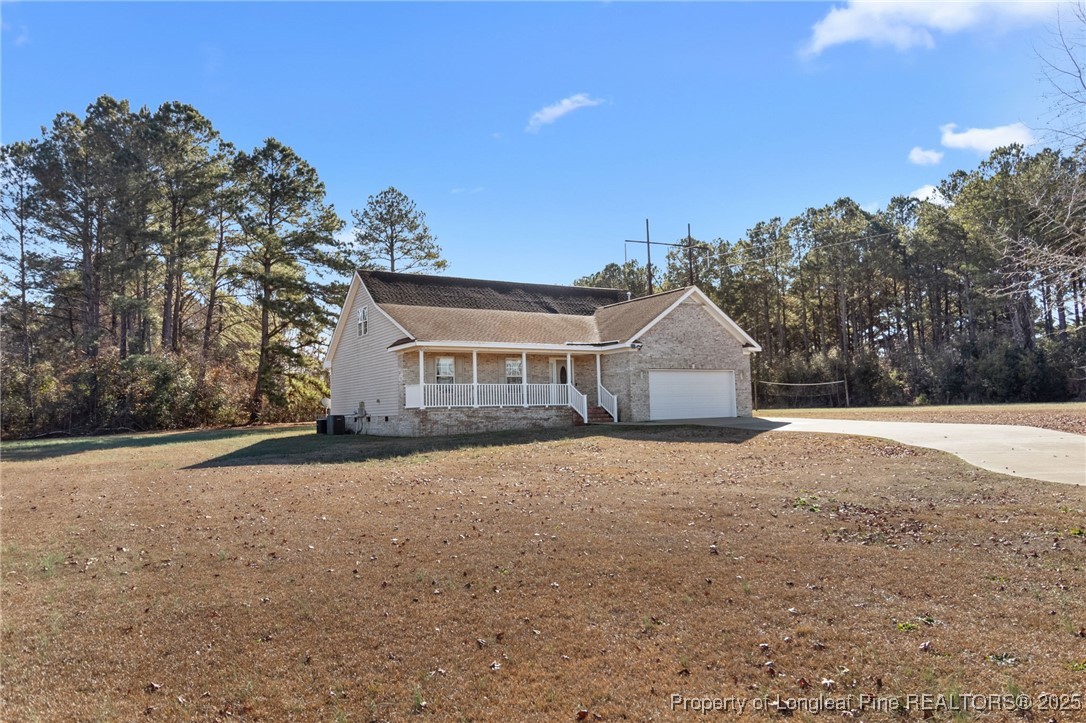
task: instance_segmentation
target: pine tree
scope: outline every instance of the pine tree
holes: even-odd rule
[[[335,320],[330,296],[338,286],[322,280],[325,274],[345,273],[348,267],[334,234],[344,226],[332,207],[324,204],[325,188],[314,169],[287,146],[274,139],[267,139],[262,147],[238,155],[234,166],[243,202],[238,217],[244,247],[238,273],[250,292],[259,318],[259,355],[249,413],[251,422],[263,419],[267,401],[280,402],[291,380],[304,368],[305,351],[318,344],[322,333]]]
[[[390,271],[408,272],[443,271],[447,266],[447,261],[441,257],[441,250],[425,222],[425,214],[417,209],[413,201],[394,187],[390,187],[376,196],[369,197],[366,208],[362,211],[352,210],[351,214],[355,222],[354,239],[357,266],[361,268],[386,268]]]

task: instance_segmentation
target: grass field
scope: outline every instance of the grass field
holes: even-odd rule
[[[756,417],[793,417],[859,419],[886,421],[922,422],[977,423],[1032,426],[1086,435],[1086,401],[1065,403],[986,405],[951,405],[850,408],[806,408],[757,410]]]
[[[3,444],[0,578],[3,720],[411,720],[681,720],[699,716],[672,708],[672,695],[734,697],[749,708],[716,718],[779,718],[780,713],[749,713],[754,699],[875,696],[884,701],[922,694],[1082,694],[1086,680],[1086,488],[1035,482],[977,470],[946,454],[869,439],[692,428],[584,428],[567,433],[505,434],[419,441],[315,436],[308,425]],[[1037,713],[1032,720],[1082,721],[1082,709]],[[939,711],[934,720],[1019,720],[1010,713],[958,717]],[[866,721],[922,719],[868,709],[855,716]],[[825,720],[838,714],[796,712],[789,720]]]

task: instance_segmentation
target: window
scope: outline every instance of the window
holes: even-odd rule
[[[523,380],[522,358],[507,358],[505,362],[505,375],[507,384],[521,384]]]
[[[450,384],[454,383],[455,375],[454,371],[455,366],[453,357],[437,357],[435,363],[436,379],[436,383],[441,384]]]
[[[362,336],[368,333],[368,307],[363,306],[357,313],[357,332],[358,336]]]

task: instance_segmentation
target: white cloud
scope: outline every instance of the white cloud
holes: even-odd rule
[[[24,24],[15,25],[6,21],[0,22],[0,28],[9,34],[13,34],[14,36],[11,41],[15,47],[22,47],[29,44],[31,40],[28,26]]]
[[[1000,27],[1015,26],[1043,21],[1050,17],[1058,3],[1021,0],[1010,2],[965,1],[959,2],[937,2],[852,0],[844,6],[835,7],[812,27],[812,35],[800,51],[803,56],[813,57],[832,46],[853,42],[866,42],[878,46],[892,46],[900,52],[918,46],[928,48],[935,46],[935,33],[951,34],[983,25]]]
[[[956,131],[957,125],[952,123],[941,126],[941,142],[944,147],[962,149],[970,149],[986,154],[998,147],[1014,144],[1029,146],[1035,142],[1035,138],[1031,130],[1024,124],[1020,122],[1012,124],[990,128],[972,128],[962,131]]]
[[[578,93],[543,108],[532,115],[525,130],[530,133],[538,133],[542,126],[553,123],[562,117],[580,108],[597,106],[603,104],[603,100],[592,98],[584,93]]]
[[[925,184],[908,195],[922,201],[928,201],[935,204],[943,206],[949,205],[947,200],[935,186],[930,184]]]
[[[945,153],[935,150],[929,150],[916,146],[909,153],[908,158],[911,163],[918,165],[937,165],[942,159]]]

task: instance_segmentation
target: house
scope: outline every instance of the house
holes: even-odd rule
[[[324,362],[331,375],[331,415],[344,415],[350,430],[378,435],[427,436],[462,432],[560,427],[591,421],[641,421],[751,415],[750,355],[761,347],[695,286],[634,299],[622,290],[518,283],[362,270],[354,276]]]

